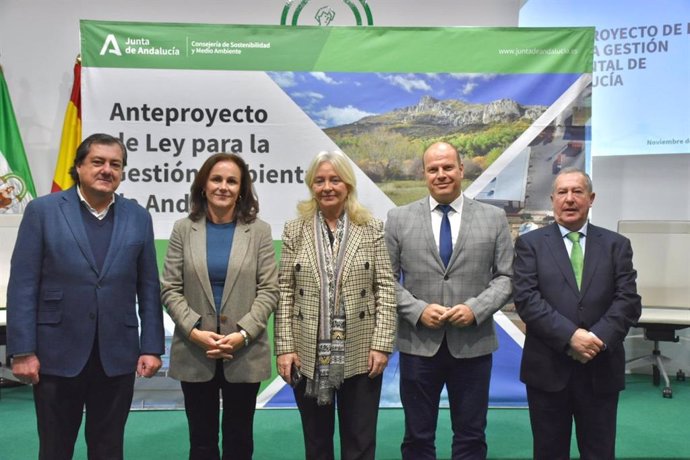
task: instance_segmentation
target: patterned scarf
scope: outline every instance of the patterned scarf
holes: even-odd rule
[[[344,301],[340,294],[342,267],[349,231],[349,220],[346,213],[338,220],[332,243],[330,242],[328,226],[320,210],[314,217],[314,234],[316,238],[316,243],[318,267],[321,284],[319,322],[319,329],[317,341],[317,359],[315,376],[314,380],[307,379],[305,396],[316,397],[318,405],[333,404],[334,390],[340,387],[344,379],[344,368],[346,327]]]

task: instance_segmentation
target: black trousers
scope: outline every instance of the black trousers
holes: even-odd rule
[[[619,392],[600,394],[593,392],[592,380],[587,365],[577,365],[565,389],[557,392],[546,392],[527,385],[527,394],[533,437],[534,460],[569,460],[573,419],[576,427],[576,437],[581,460],[615,460],[616,421]]]
[[[252,458],[253,450],[253,422],[258,391],[261,383],[230,383],[225,380],[221,361],[218,361],[214,378],[207,382],[181,382],[189,428],[190,447],[189,460],[217,460],[221,459],[219,447],[220,411],[220,395],[222,394],[223,411],[222,416],[222,460],[243,460]]]
[[[92,460],[123,460],[124,431],[132,400],[134,384],[134,373],[113,377],[109,377],[104,373],[99,356],[98,347],[94,346],[90,358],[81,373],[75,377],[61,377],[41,374],[39,382],[33,388],[40,445],[39,450],[39,460],[72,460],[75,443],[82,420],[84,408],[86,409],[85,435],[87,446],[88,458]]]
[[[374,460],[375,456],[377,420],[382,381],[382,374],[371,380],[365,373],[346,379],[336,392],[334,404],[319,406],[315,398],[305,397],[306,378],[293,390],[302,421],[305,446],[305,459],[310,460],[334,460],[334,445],[333,440],[335,425],[335,411],[337,406],[342,460]]]

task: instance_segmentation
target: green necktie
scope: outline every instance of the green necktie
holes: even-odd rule
[[[581,236],[579,232],[570,232],[565,236],[573,243],[571,251],[570,259],[573,270],[576,280],[578,288],[581,288],[581,283],[583,267],[583,253],[582,248],[579,241]]]

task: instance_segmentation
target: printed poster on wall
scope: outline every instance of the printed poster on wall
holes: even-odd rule
[[[570,26],[587,25],[596,27],[593,61],[593,94],[597,103],[592,115],[595,127],[592,156],[671,154],[690,154],[690,29],[690,1],[658,0],[652,2],[621,0],[583,0],[576,2],[565,0],[531,0],[523,5],[520,12],[520,25],[535,27],[547,24],[551,26]]]

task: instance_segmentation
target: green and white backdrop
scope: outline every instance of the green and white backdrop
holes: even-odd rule
[[[505,208],[515,234],[550,221],[548,192],[554,173],[569,164],[586,168],[590,137],[593,28],[525,28],[297,27],[81,21],[83,133],[107,132],[121,137],[129,149],[128,166],[119,192],[138,201],[152,213],[160,260],[164,255],[173,222],[187,214],[187,195],[198,166],[211,154],[222,151],[241,154],[250,166],[263,218],[271,224],[278,252],[283,223],[295,216],[296,202],[309,196],[303,179],[310,160],[321,150],[341,150],[354,162],[359,199],[383,220],[389,208],[407,203],[427,194],[421,175],[421,154],[425,146],[437,140],[451,141],[464,152],[466,195]],[[491,387],[492,406],[520,406],[526,404],[517,371],[522,337],[520,331],[499,312],[496,316],[500,340]],[[263,384],[260,400],[264,406],[292,405],[290,393],[278,378]],[[395,356],[385,375],[382,406],[398,406]]]

